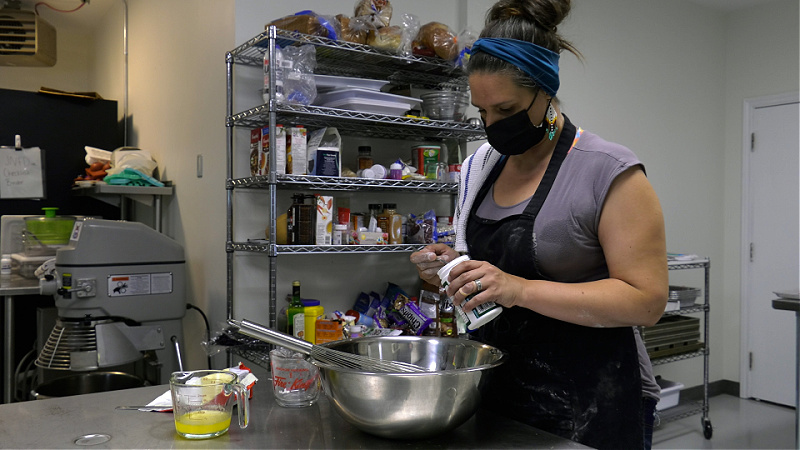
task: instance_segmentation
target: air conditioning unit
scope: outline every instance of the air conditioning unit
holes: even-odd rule
[[[2,8],[0,12],[0,66],[52,66],[56,64],[56,32],[55,28],[32,11],[28,11],[11,8]]]

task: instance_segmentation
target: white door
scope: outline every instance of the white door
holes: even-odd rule
[[[799,126],[800,120],[800,105],[796,94],[753,101],[748,109],[749,123],[744,127],[752,133],[745,141],[752,139],[752,150],[745,150],[743,162],[744,187],[742,277],[743,344],[742,355],[744,396],[794,406],[795,392],[796,319],[793,312],[772,309],[771,300],[776,297],[773,291],[797,290],[799,282],[798,244],[798,229],[800,222],[798,215],[800,160]]]

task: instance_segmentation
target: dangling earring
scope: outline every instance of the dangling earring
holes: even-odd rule
[[[548,102],[548,108],[546,114],[546,119],[548,126],[548,138],[552,141],[557,130],[556,124],[557,114],[552,104],[552,98]]]

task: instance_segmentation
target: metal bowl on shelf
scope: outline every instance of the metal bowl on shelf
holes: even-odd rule
[[[319,366],[325,392],[336,410],[347,422],[367,433],[390,439],[417,439],[437,435],[453,429],[464,423],[477,411],[481,400],[480,387],[488,380],[491,370],[504,362],[506,355],[498,349],[472,340],[453,338],[399,336],[395,337],[367,337],[321,344],[331,349],[388,360],[408,362],[427,368],[431,372],[413,373],[371,373],[315,362]]]

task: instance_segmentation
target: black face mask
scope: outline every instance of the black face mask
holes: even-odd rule
[[[547,127],[544,126],[544,117],[541,125],[537,127],[533,125],[528,116],[528,111],[535,101],[538,95],[538,91],[528,108],[496,122],[489,126],[484,128],[486,133],[489,144],[500,153],[508,156],[521,154],[542,141],[547,133]]]

